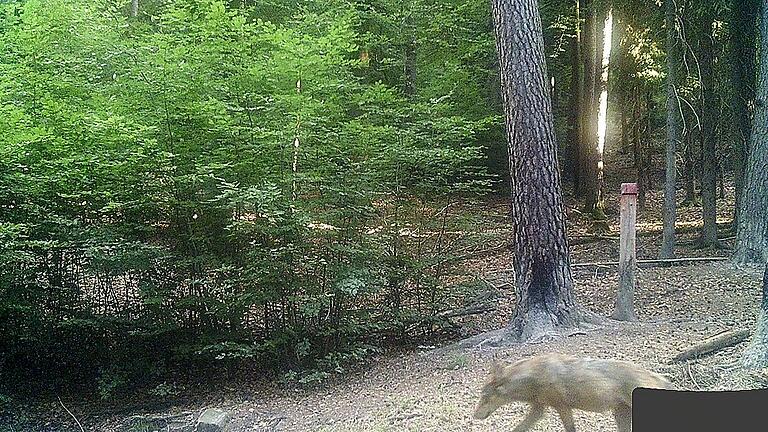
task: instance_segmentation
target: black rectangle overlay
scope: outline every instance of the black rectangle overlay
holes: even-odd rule
[[[768,431],[768,389],[737,391],[709,392],[679,391],[637,388],[632,395],[633,432],[681,432],[685,431],[706,432],[725,432]]]

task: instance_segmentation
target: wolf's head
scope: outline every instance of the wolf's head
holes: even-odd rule
[[[502,405],[515,401],[529,401],[534,394],[531,366],[529,360],[523,359],[507,366],[497,362],[493,364],[490,372],[490,376],[482,389],[480,402],[474,414],[475,419],[485,419]]]
[[[490,377],[486,382],[482,389],[480,402],[474,414],[474,418],[479,419],[485,419],[498,408],[509,401],[508,397],[504,393],[505,382],[504,373],[504,366],[500,363],[494,363],[491,369]]]

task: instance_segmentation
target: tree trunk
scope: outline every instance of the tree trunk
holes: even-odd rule
[[[644,125],[641,141],[637,148],[639,161],[638,170],[639,193],[638,194],[638,210],[645,210],[646,206],[646,194],[652,187],[651,179],[652,157],[650,144],[652,137],[652,130],[651,119],[653,108],[652,94],[650,90],[645,90],[645,111],[643,114]]]
[[[640,91],[639,85],[633,88],[633,103],[631,107],[633,116],[632,125],[632,141],[633,163],[635,168],[639,168],[641,164],[641,151],[640,147],[641,141],[641,130],[642,124],[641,120],[642,112],[641,108]]]
[[[580,3],[585,0],[575,0],[575,14],[576,22],[575,35],[571,42],[571,87],[570,96],[568,142],[567,159],[567,171],[573,183],[574,191],[578,189],[579,177],[579,169],[580,165],[579,160],[579,147],[582,134],[581,128],[582,108],[582,103],[581,99],[584,91],[584,83],[581,59],[581,44]]]
[[[607,134],[608,98],[610,62],[612,54],[613,40],[613,14],[612,9],[608,9],[603,21],[602,32],[602,43],[598,46],[601,50],[598,106],[598,138],[596,156],[597,186],[597,192],[595,208],[592,214],[598,219],[605,219],[604,211],[605,207],[604,157],[605,146],[607,141]]]
[[[300,137],[302,120],[301,119],[301,109],[299,106],[296,116],[295,135],[293,141],[291,172],[292,179],[291,192],[292,201],[296,201],[298,197],[298,169],[299,155],[301,144],[301,139]],[[296,90],[297,94],[301,94],[302,84],[301,75],[300,73],[296,83]]]
[[[732,2],[730,29],[731,33],[730,46],[732,83],[733,87],[732,93],[733,97],[732,104],[734,119],[737,129],[737,138],[733,146],[733,168],[736,203],[734,210],[734,221],[738,221],[741,204],[746,164],[751,132],[751,116],[749,105],[755,98],[756,38],[756,20],[759,9],[759,0],[742,0]],[[738,229],[737,222],[733,228]]]
[[[755,333],[752,338],[742,357],[742,365],[748,369],[760,369],[768,367],[768,263],[766,265],[763,277],[762,295],[762,299],[758,315]]]
[[[676,26],[676,11],[675,0],[665,0],[665,22],[667,33],[666,37],[667,55],[667,79],[666,83],[667,101],[667,133],[665,155],[666,170],[664,196],[663,234],[662,243],[659,255],[660,258],[673,258],[675,253],[676,195],[676,147],[680,137],[679,104],[676,91],[679,57],[678,50],[678,42]]]
[[[131,17],[136,17],[138,16],[139,6],[139,0],[132,0],[131,3]]]
[[[620,153],[625,154],[629,153],[629,123],[627,115],[627,110],[626,108],[629,103],[629,99],[625,90],[622,90],[619,95],[620,117],[620,145],[619,149]]]
[[[585,212],[598,219],[604,219],[603,207],[600,192],[600,173],[599,169],[601,161],[598,149],[599,143],[599,125],[600,99],[602,84],[602,68],[604,33],[602,25],[605,21],[605,13],[596,9],[597,4],[593,3],[591,12],[593,37],[592,42],[593,46],[590,51],[593,58],[591,65],[591,70],[589,74],[585,73],[585,79],[591,87],[589,103],[586,107],[588,114],[588,126],[586,132],[586,138],[583,156],[586,162],[582,173],[585,178],[584,184]]]
[[[760,61],[755,114],[751,134],[751,140],[746,170],[737,236],[735,257],[737,261],[761,263],[768,261],[768,0],[763,0],[762,4],[760,32]]]
[[[578,177],[579,181],[576,188],[577,196],[582,197],[588,195],[595,182],[591,182],[593,175],[591,160],[591,148],[596,145],[597,131],[596,133],[597,113],[595,100],[597,67],[596,68],[597,46],[596,42],[597,32],[597,21],[596,10],[592,0],[584,0],[582,10],[585,14],[585,19],[583,31],[583,40],[581,52],[583,69],[583,82],[581,100],[581,118],[579,154]]]
[[[692,129],[684,136],[685,144],[684,155],[685,185],[685,195],[684,204],[691,205],[695,205],[696,201],[695,187],[696,175],[696,162],[694,156],[695,153],[694,146],[696,142],[696,132]]]
[[[565,216],[560,184],[552,107],[548,94],[547,77],[542,26],[536,0],[492,0],[492,7],[505,113],[505,123],[510,155],[513,231],[516,307],[510,326],[511,335],[524,340],[557,327],[574,325],[578,321],[565,230]]]
[[[717,180],[716,161],[716,140],[715,127],[717,123],[717,117],[716,112],[717,102],[714,84],[713,47],[712,31],[713,19],[709,15],[702,18],[699,45],[700,76],[702,97],[701,98],[701,129],[701,191],[703,220],[704,224],[700,240],[702,246],[718,246],[716,219],[717,214],[716,207],[716,184]]]

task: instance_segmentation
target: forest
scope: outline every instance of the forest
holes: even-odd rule
[[[487,420],[471,419],[490,365],[549,352],[630,361],[665,377],[679,389],[711,391],[768,388],[768,0],[0,0],[0,431],[420,431],[511,430],[525,415],[522,404],[507,405]],[[611,415],[576,412],[577,430],[616,431]],[[559,432],[568,421],[550,415],[530,430]]]

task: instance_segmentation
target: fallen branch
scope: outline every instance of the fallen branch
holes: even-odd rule
[[[571,246],[587,244],[594,243],[602,241],[619,241],[619,236],[595,235],[584,235],[582,236],[575,236],[569,238],[569,243]]]
[[[735,345],[747,339],[750,334],[750,330],[736,330],[722,333],[709,338],[702,342],[689,348],[676,356],[672,359],[672,363],[684,361],[710,354],[731,346]]]
[[[512,285],[512,283],[510,282],[504,282],[498,285],[492,283],[487,279],[484,277],[480,276],[479,278],[487,285],[495,290],[498,290],[504,287]]]
[[[85,431],[83,427],[75,415],[65,406],[60,397],[57,396],[58,400],[61,405],[65,410],[74,420],[82,432],[86,432]]]
[[[679,264],[703,262],[716,262],[725,261],[729,259],[728,257],[690,257],[688,258],[664,259],[644,259],[637,260],[637,264],[651,267],[656,266],[669,266],[675,264]],[[617,262],[597,262],[577,263],[571,264],[571,267],[617,267],[619,263]]]
[[[496,310],[496,307],[492,305],[476,305],[456,310],[447,311],[437,314],[437,318],[453,318],[457,317],[473,315],[492,311]]]

